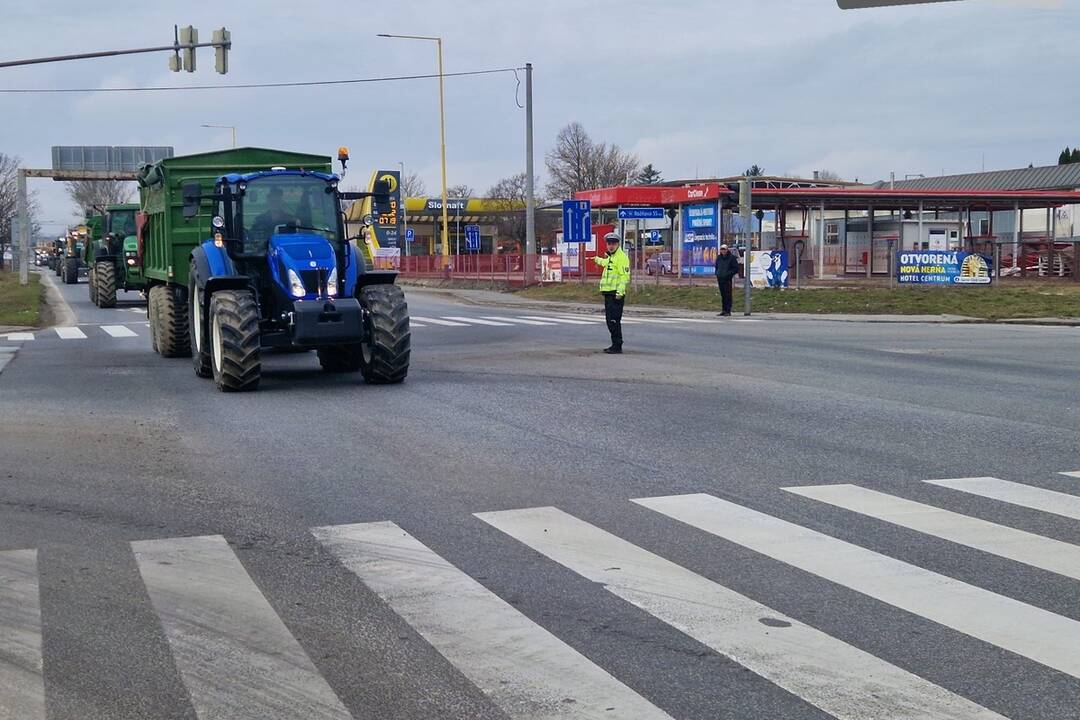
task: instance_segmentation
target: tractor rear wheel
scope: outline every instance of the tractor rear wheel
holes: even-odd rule
[[[97,306],[101,308],[115,308],[117,299],[117,282],[115,265],[110,262],[97,262],[89,279]]]
[[[395,384],[403,382],[408,374],[411,346],[411,336],[408,307],[404,293],[397,285],[376,285],[363,288],[359,300],[366,311],[367,339],[360,347],[360,369],[366,382],[373,384]]]
[[[88,293],[91,304],[97,305],[97,289],[94,266],[88,270]]]
[[[210,342],[212,375],[215,383],[222,392],[243,392],[257,389],[261,375],[259,309],[251,292],[246,290],[221,290],[213,293],[209,306]]]
[[[211,364],[211,354],[206,329],[207,325],[205,321],[206,313],[202,301],[202,294],[196,284],[194,263],[189,273],[188,306],[188,321],[194,373],[200,378],[209,378],[213,376]]]
[[[182,297],[185,293],[184,289],[173,286],[157,285],[151,291],[152,296],[156,293],[157,297],[153,304],[154,310],[151,314],[151,323],[155,326],[158,352],[164,357],[171,358],[188,357],[191,351],[188,324],[188,310],[186,300]]]
[[[362,349],[360,345],[336,345],[317,349],[318,358],[322,369],[328,373],[354,373],[361,370],[362,356]]]

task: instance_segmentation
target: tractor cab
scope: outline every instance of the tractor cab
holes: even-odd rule
[[[345,236],[337,188],[338,176],[302,170],[275,169],[255,173],[226,175],[219,180],[215,195],[219,199],[213,223],[216,238],[221,237],[228,255],[236,264],[236,269],[251,278],[265,301],[279,309],[290,309],[294,303],[353,296],[358,276],[358,255]]]

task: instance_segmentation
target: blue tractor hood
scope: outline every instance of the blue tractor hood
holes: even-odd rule
[[[326,279],[337,266],[333,247],[327,239],[317,234],[276,234],[270,238],[268,248],[268,260],[274,280],[286,294],[297,299],[316,299],[319,294],[320,276]],[[303,298],[296,297],[291,291],[291,285],[288,273],[290,269],[300,278],[306,291]]]

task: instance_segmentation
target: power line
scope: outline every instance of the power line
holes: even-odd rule
[[[66,88],[40,89],[0,89],[0,94],[47,94],[70,93],[196,91],[206,90],[283,88],[343,85],[406,81],[439,78],[439,74],[426,74],[335,80],[305,81],[266,83],[225,84],[219,85],[163,86],[106,88]],[[525,68],[507,67],[452,73],[444,73],[442,77],[461,77],[487,75],[503,73],[514,73]]]

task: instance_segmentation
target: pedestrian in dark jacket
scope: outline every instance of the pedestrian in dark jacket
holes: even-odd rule
[[[721,245],[716,259],[715,268],[716,276],[722,301],[722,316],[731,316],[733,301],[733,291],[732,287],[733,279],[739,274],[740,266],[738,260],[725,243]]]

